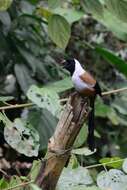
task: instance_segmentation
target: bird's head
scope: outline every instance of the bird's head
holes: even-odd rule
[[[75,59],[66,59],[68,60],[64,60],[62,61],[63,67],[63,68],[69,71],[71,75],[72,76],[75,70],[75,66],[76,62],[75,64]]]

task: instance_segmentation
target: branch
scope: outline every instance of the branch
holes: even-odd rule
[[[14,186],[13,187],[9,187],[9,188],[3,190],[11,190],[15,189],[26,186],[34,182],[32,179],[31,181],[22,183]]]
[[[29,107],[36,105],[33,103],[25,103],[23,104],[19,104],[4,106],[0,107],[0,111],[11,109],[15,109]],[[105,92],[102,93],[102,96],[105,96],[117,93],[126,91],[127,89],[127,87],[122,88],[118,89]],[[65,102],[69,99],[66,98],[65,99],[61,99],[60,102]]]
[[[115,89],[117,90],[112,90],[107,92],[103,92],[102,95],[103,96],[105,96],[117,93],[122,92],[127,90],[127,87],[123,87],[125,88]]]

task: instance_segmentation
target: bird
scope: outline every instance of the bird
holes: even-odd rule
[[[73,85],[77,92],[82,95],[85,96],[89,97],[90,101],[90,103],[91,111],[89,112],[88,121],[88,133],[87,142],[90,150],[93,151],[94,151],[95,147],[94,130],[95,126],[94,122],[95,102],[96,97],[98,94],[101,98],[102,97],[102,93],[101,88],[99,84],[95,78],[88,72],[84,69],[78,60],[74,58],[70,58],[72,59],[67,59],[62,61],[63,68],[67,70],[70,73]]]

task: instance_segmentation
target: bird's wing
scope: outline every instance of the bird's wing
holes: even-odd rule
[[[83,74],[79,76],[81,80],[85,82],[85,83],[89,85],[93,85],[93,87],[96,83],[96,81],[88,72],[84,72]]]

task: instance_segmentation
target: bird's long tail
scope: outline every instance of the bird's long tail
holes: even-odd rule
[[[92,97],[90,99],[90,104],[91,110],[89,114],[88,121],[88,135],[87,142],[89,147],[91,151],[94,151],[95,146],[94,131],[95,125],[94,121],[94,117],[95,107],[94,107],[96,96]]]

